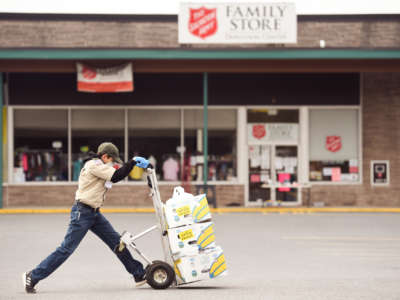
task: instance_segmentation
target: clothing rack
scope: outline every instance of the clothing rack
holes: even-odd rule
[[[66,158],[67,154],[60,149],[32,149],[20,148],[15,150],[15,166],[22,168],[24,175],[26,181],[51,181],[66,180],[67,168]]]

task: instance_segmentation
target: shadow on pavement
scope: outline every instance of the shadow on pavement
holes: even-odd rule
[[[228,287],[214,286],[179,286],[174,289],[178,289],[183,290],[183,289],[194,290],[210,290],[214,289],[215,290],[232,289],[232,287]]]

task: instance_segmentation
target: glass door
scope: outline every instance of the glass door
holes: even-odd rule
[[[271,185],[273,181],[272,166],[272,147],[269,145],[249,145],[248,149],[249,153],[249,202],[253,204],[262,205],[266,203],[271,201]]]
[[[294,204],[299,202],[298,175],[298,155],[297,146],[275,146],[274,166],[275,164],[274,180],[273,184],[276,189],[275,192],[274,202],[279,205],[284,204]]]
[[[251,206],[268,206],[295,205],[300,203],[300,190],[298,182],[298,175],[299,111],[296,109],[263,109],[249,109],[247,116],[248,121],[247,125],[249,169],[248,188],[248,204]]]
[[[299,203],[298,166],[297,146],[263,145],[249,145],[249,202],[254,205],[269,206],[276,206],[288,204],[295,204]]]

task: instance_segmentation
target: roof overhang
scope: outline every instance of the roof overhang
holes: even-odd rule
[[[192,49],[188,50],[176,49],[0,49],[0,72],[74,72],[77,60],[93,64],[106,65],[114,65],[121,62],[134,61],[136,72],[369,72],[400,72],[400,49],[277,49],[271,50],[237,49],[233,50],[223,49]]]

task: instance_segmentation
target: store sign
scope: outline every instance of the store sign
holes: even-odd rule
[[[85,92],[92,92],[96,93],[101,92],[132,92],[134,88],[133,83],[133,78],[132,65],[131,63],[120,66],[107,68],[94,68],[77,62],[77,87],[78,91]]]
[[[339,136],[327,136],[326,138],[326,142],[325,146],[328,151],[335,152],[339,151],[342,147],[341,137]]]
[[[298,144],[298,132],[299,128],[297,123],[248,123],[248,143],[251,144]]]
[[[190,15],[189,24],[189,32],[193,35],[204,39],[211,35],[215,33],[217,29],[216,9],[207,9],[204,7],[200,7],[202,8],[196,9],[189,8]]]
[[[389,163],[388,159],[383,161],[371,161],[371,185],[376,186],[388,186],[390,182],[390,174]]]
[[[178,20],[179,39],[179,43],[219,43],[223,44],[236,43],[248,43],[252,44],[259,43],[267,44],[278,43],[297,43],[297,16],[294,3],[181,3]]]
[[[265,137],[266,133],[265,125],[253,125],[252,128],[252,133],[253,137],[260,140],[261,139]]]

